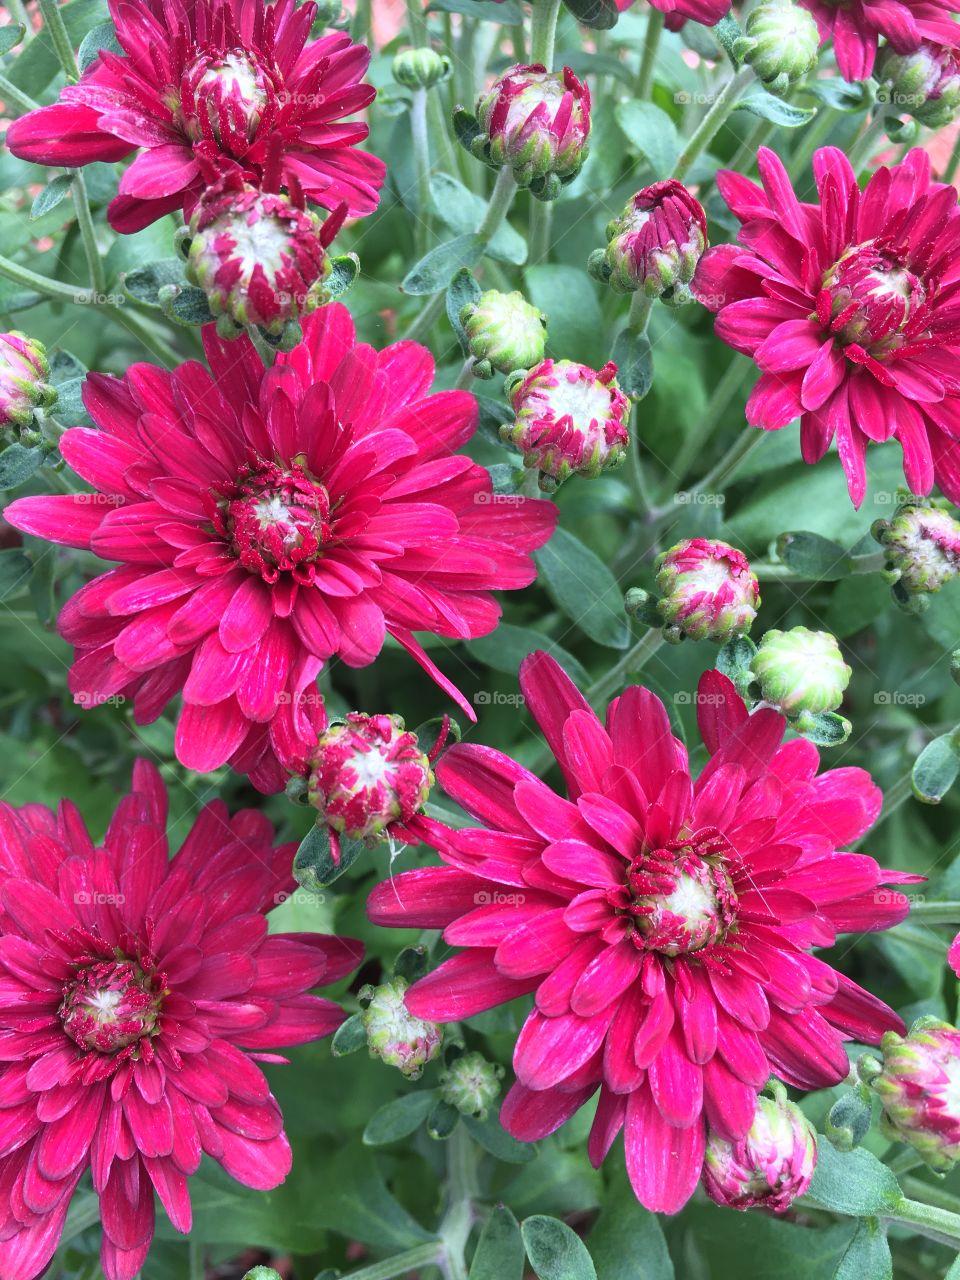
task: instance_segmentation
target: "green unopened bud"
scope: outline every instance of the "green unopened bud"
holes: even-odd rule
[[[789,0],[761,0],[760,4],[750,12],[745,24],[745,35],[735,42],[733,54],[751,67],[768,90],[777,94],[783,94],[806,75],[816,64],[820,40],[816,21],[808,10]]]
[[[789,719],[811,716],[821,712],[834,711],[840,704],[853,670],[844,661],[836,638],[828,632],[814,631],[802,626],[787,631],[771,630],[765,633],[751,662],[751,671],[760,688],[762,699],[779,710]]]
[[[898,54],[887,44],[878,61],[876,77],[881,83],[877,95],[878,102],[890,106],[894,112],[905,112],[927,127],[940,129],[951,123],[960,111],[960,64],[953,49],[926,43],[911,53]]]
[[[494,370],[506,373],[530,368],[544,360],[546,333],[546,319],[542,312],[527,301],[520,292],[503,293],[496,290],[487,290],[474,302],[464,305],[459,317],[467,338],[470,353],[474,359],[473,374],[482,378],[492,377]]]
[[[392,74],[395,81],[408,88],[430,88],[449,77],[452,70],[450,59],[430,48],[418,48],[403,51],[395,56],[392,65]]]
[[[872,1113],[871,1101],[869,1092],[864,1084],[858,1083],[856,1087],[840,1097],[830,1110],[824,1126],[824,1132],[832,1144],[837,1150],[845,1152],[850,1151],[862,1141],[869,1130]]]
[[[454,1059],[440,1077],[440,1095],[443,1101],[454,1107],[461,1114],[484,1119],[500,1092],[504,1068],[498,1064],[490,1063],[479,1052],[467,1052]]]
[[[359,993],[360,1000],[368,1002],[361,1016],[371,1056],[378,1057],[387,1064],[395,1066],[409,1079],[417,1079],[422,1073],[423,1067],[438,1054],[442,1040],[442,1026],[415,1017],[406,1009],[405,996],[409,984],[402,978],[395,978],[377,987],[366,986]]]
[[[272,1268],[260,1265],[254,1267],[244,1275],[243,1280],[281,1280],[279,1273]]]

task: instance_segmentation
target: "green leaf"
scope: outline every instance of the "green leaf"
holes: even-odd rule
[[[671,117],[653,103],[627,99],[616,107],[616,118],[622,132],[632,147],[645,157],[658,176],[669,174],[673,168],[680,150],[680,143],[676,127]]]
[[[73,180],[73,176],[70,172],[57,176],[44,186],[34,199],[30,214],[31,219],[35,219],[55,208],[69,194]]]
[[[331,884],[367,850],[362,841],[352,840],[344,836],[339,837],[340,860],[336,860],[327,829],[319,825],[315,825],[300,844],[293,865],[293,873],[299,884],[310,892]]]
[[[433,248],[415,265],[403,280],[401,288],[405,293],[415,296],[435,294],[446,288],[460,268],[475,266],[483,256],[485,246],[483,240],[477,235],[472,233],[458,236]]]
[[[943,1280],[960,1280],[960,1255],[959,1253],[956,1259],[946,1274]]]
[[[455,135],[461,146],[472,154],[472,142],[485,133],[475,116],[462,108],[458,108],[454,113],[452,121]]]
[[[18,443],[11,443],[0,455],[0,490],[7,490],[18,487],[33,475],[43,461],[46,452],[39,446],[30,448]]]
[[[716,669],[729,678],[741,696],[745,696],[747,689],[753,678],[751,663],[757,651],[757,645],[746,636],[736,636],[720,648],[715,664]]]
[[[43,26],[24,47],[6,70],[7,77],[19,88],[37,98],[61,71],[61,65],[48,30]],[[107,0],[71,0],[58,7],[73,48],[79,47],[86,33],[93,27],[109,19]]]
[[[505,1204],[497,1204],[493,1209],[483,1229],[470,1267],[468,1280],[522,1280],[524,1268],[525,1255],[523,1242],[518,1222],[510,1210]]]
[[[18,23],[12,22],[0,28],[0,55],[5,54],[21,42],[26,32],[25,25]]]
[[[555,1218],[538,1215],[527,1218],[521,1225],[521,1234],[531,1266],[540,1280],[596,1280],[596,1271],[587,1249],[577,1234],[565,1223]]]
[[[795,106],[761,89],[757,89],[742,97],[737,104],[737,109],[745,110],[758,117],[784,127],[795,128],[807,123],[817,114],[816,108],[803,108]]]
[[[837,543],[818,534],[809,532],[786,532],[777,539],[777,553],[784,564],[799,575],[816,580],[836,581],[847,576],[849,569],[849,554]]]
[[[77,55],[78,68],[83,74],[95,62],[101,49],[105,49],[119,56],[124,56],[124,51],[118,43],[114,26],[112,22],[105,22],[97,25],[85,35],[80,45]]]
[[[49,382],[59,389],[63,384],[74,379],[83,377],[87,371],[86,366],[72,353],[62,348],[58,348],[53,353],[49,361],[50,373]]]
[[[134,300],[152,307],[160,307],[159,291],[167,285],[185,286],[186,282],[183,258],[169,258],[155,261],[137,269],[126,273],[122,278],[122,289]]]
[[[415,1132],[426,1119],[434,1104],[436,1096],[436,1090],[420,1090],[393,1100],[380,1108],[372,1115],[363,1132],[362,1141],[367,1146],[385,1145],[399,1140]]]
[[[597,295],[597,287],[582,269],[564,265],[549,264],[531,267],[524,272],[529,300],[548,316],[548,350],[557,356],[582,361],[597,369],[608,359],[609,349],[606,344],[605,327]]]
[[[605,1198],[601,1214],[588,1239],[589,1251],[597,1271],[598,1280],[675,1280],[674,1268],[658,1217],[640,1205],[625,1178],[619,1178],[616,1189]]]
[[[331,271],[323,285],[324,290],[330,300],[339,299],[348,291],[356,280],[360,272],[360,262],[356,254],[351,253],[331,258]]]
[[[643,399],[649,391],[653,381],[654,372],[651,346],[648,334],[636,334],[626,327],[617,336],[614,342],[612,358],[617,367],[617,379],[623,392],[636,402]]]
[[[211,323],[215,318],[211,312],[205,292],[198,287],[190,285],[166,284],[161,287],[158,293],[160,307],[164,314],[176,323],[186,326],[201,326]]]
[[[524,658],[537,649],[542,649],[554,657],[578,685],[589,683],[589,676],[579,660],[562,647],[541,632],[508,624],[501,624],[491,635],[467,642],[466,649],[490,669],[515,677]]]
[[[483,1119],[468,1115],[463,1117],[463,1123],[477,1143],[500,1161],[512,1164],[526,1164],[533,1160],[538,1150],[533,1144],[520,1142],[504,1130],[495,1114],[491,1114]]]
[[[7,548],[0,551],[0,601],[6,601],[27,589],[31,572],[31,564],[20,548]]]
[[[620,16],[616,4],[611,0],[563,0],[567,9],[578,22],[592,29],[607,30],[615,26]]]
[[[835,712],[806,713],[793,724],[797,732],[818,746],[830,747],[840,745],[846,741],[850,734],[850,722]]]
[[[935,738],[924,747],[913,766],[911,777],[912,789],[916,798],[926,804],[938,804],[954,784],[960,772],[960,753],[951,733]]]
[[[630,629],[624,611],[623,595],[609,568],[598,556],[568,531],[558,528],[549,542],[534,555],[545,586],[552,599],[583,632],[598,643],[616,649],[626,648],[630,639]]]
[[[371,1152],[362,1148],[357,1149],[352,1144],[323,1167],[324,1185],[329,1188],[324,1194],[323,1205],[317,1204],[317,1219],[319,1224],[333,1229],[343,1236],[387,1250],[407,1248],[433,1239],[388,1190]]]
[[[57,385],[58,397],[50,412],[60,422],[66,426],[92,426],[92,421],[83,402],[82,394],[86,379],[86,374],[65,379]]]
[[[444,1140],[450,1137],[457,1125],[461,1117],[457,1108],[442,1100],[436,1100],[427,1118],[426,1126],[429,1136],[436,1140]]]
[[[433,176],[430,182],[430,203],[437,216],[457,235],[468,235],[477,231],[487,211],[487,202],[450,175],[441,173]],[[505,221],[490,241],[486,251],[491,257],[516,265],[522,265],[527,259],[527,246],[524,237]]]
[[[891,1252],[885,1233],[876,1219],[869,1219],[860,1223],[835,1272],[835,1280],[892,1280],[893,1272]]]
[[[402,978],[410,985],[424,976],[427,970],[429,961],[428,949],[423,945],[405,947],[398,956],[393,968],[394,977]]]
[[[466,333],[460,319],[460,313],[464,306],[474,302],[481,296],[482,290],[469,268],[462,268],[454,276],[447,290],[446,309],[449,321],[457,336],[464,355],[470,354]]]
[[[742,38],[744,33],[739,23],[732,13],[727,13],[712,29],[713,34],[735,67],[739,66],[739,61],[733,52],[736,41]]]
[[[361,1013],[353,1014],[343,1022],[334,1034],[331,1043],[331,1051],[334,1057],[347,1056],[367,1046],[367,1037]]]
[[[497,3],[493,0],[431,0],[426,11],[456,13],[484,21],[488,21],[499,25],[512,26],[522,25],[523,13],[518,0],[505,0],[501,3]]]
[[[868,82],[850,84],[836,77],[825,79],[816,79],[808,82],[802,86],[804,92],[819,99],[826,105],[836,110],[848,112],[862,111],[871,104],[873,96]]]
[[[808,1193],[811,1198],[836,1213],[858,1217],[883,1214],[892,1210],[903,1198],[896,1177],[878,1158],[864,1148],[857,1148],[850,1152],[840,1154],[829,1142],[819,1142],[818,1147],[818,1162]]]

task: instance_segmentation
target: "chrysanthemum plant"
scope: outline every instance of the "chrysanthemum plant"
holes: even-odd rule
[[[393,1280],[913,1280],[960,1280],[960,841],[960,209],[960,33],[952,0],[636,0],[68,0],[7,0],[0,21],[0,490],[0,1280]]]

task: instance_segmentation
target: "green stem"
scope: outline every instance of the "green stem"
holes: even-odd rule
[[[266,368],[271,368],[276,360],[277,351],[263,337],[256,325],[247,325],[247,334]]]
[[[436,1264],[441,1256],[441,1245],[437,1242],[429,1242],[414,1247],[379,1262],[372,1263],[348,1274],[345,1280],[393,1280],[397,1277],[405,1276],[425,1266]]]
[[[431,166],[427,116],[428,92],[424,86],[413,90],[410,113],[410,120],[417,188],[418,216],[415,231],[418,257],[422,257],[428,249],[430,234],[430,172]]]
[[[0,254],[0,275],[5,277],[27,288],[63,302],[88,304],[94,300],[88,290],[78,289],[43,276],[5,257]]]
[[[726,369],[710,398],[698,423],[681,444],[671,469],[671,481],[679,486],[685,480],[690,468],[701,455],[705,446],[719,423],[728,410],[731,402],[755,366],[749,361],[735,357]]]
[[[830,132],[841,113],[835,109],[822,106],[818,114],[798,140],[799,144],[788,166],[788,173],[792,182],[797,182],[806,169],[815,150]]]
[[[960,1214],[904,1197],[898,1204],[895,1212],[884,1216],[891,1221],[913,1225],[919,1228],[934,1232],[940,1237],[945,1237],[953,1241],[960,1241]]]
[[[473,357],[467,357],[462,367],[454,385],[454,389],[459,390],[468,389],[474,381],[473,368],[475,361]]]
[[[75,168],[72,172],[72,195],[79,229],[88,265],[93,293],[100,295],[106,292],[106,280],[103,262],[96,239],[95,230],[83,171]]]
[[[641,336],[646,333],[649,323],[654,299],[645,294],[641,289],[633,293],[628,319],[628,328],[634,335]]]
[[[954,900],[947,900],[939,902],[923,902],[913,904],[910,914],[909,922],[920,922],[927,925],[953,925],[960,926],[960,901]]]
[[[407,0],[407,10],[408,24],[412,43],[416,48],[428,46],[429,38],[427,23],[421,0]]]
[[[854,173],[859,174],[861,169],[868,161],[879,140],[886,134],[886,116],[880,111],[870,121],[864,130],[854,142],[849,153],[849,160]]]
[[[757,560],[750,563],[754,572],[761,580],[802,582],[807,581],[820,581],[819,576],[797,573],[785,564]],[[877,572],[883,569],[885,564],[885,557],[883,552],[853,556],[845,556],[838,563],[845,575],[863,575]]]
[[[206,1271],[205,1258],[205,1249],[201,1243],[191,1240],[189,1244],[188,1255],[188,1262],[189,1280],[205,1280]]]
[[[137,339],[169,368],[173,368],[182,363],[182,355],[157,331],[146,317],[140,315],[130,307],[108,304],[101,307],[103,312]]]
[[[944,1209],[960,1213],[960,1198],[944,1190],[938,1185],[934,1185],[916,1177],[908,1177],[903,1179],[902,1185],[911,1197],[917,1199],[926,1199]],[[897,1161],[891,1161],[889,1165],[892,1171],[897,1172],[895,1168]],[[916,1165],[923,1165],[923,1160],[918,1156],[916,1160]],[[905,1152],[897,1159],[902,1159],[913,1152]]]
[[[640,670],[665,642],[662,631],[657,629],[652,629],[647,632],[620,660],[586,690],[585,695],[587,701],[592,705],[604,704],[613,692],[618,691],[626,678],[632,673]]]
[[[776,127],[772,122],[764,120],[758,120],[751,131],[743,141],[727,167],[735,172],[743,172],[753,165],[759,147],[764,144]]]
[[[476,1218],[475,1203],[479,1196],[477,1176],[477,1148],[464,1124],[458,1123],[448,1140],[446,1149],[448,1198],[447,1208],[438,1231],[444,1248],[440,1264],[446,1280],[468,1280],[465,1252],[471,1229]]]
[[[906,1148],[887,1163],[887,1167],[897,1176],[907,1172],[924,1164],[923,1158],[910,1148]],[[925,1190],[927,1186],[917,1180],[912,1180]]]
[[[25,39],[29,39],[33,33],[33,26],[23,0],[7,0],[7,6],[15,23],[19,24],[25,27],[26,31]]]
[[[550,244],[553,214],[553,201],[540,201],[531,195],[528,235],[528,252],[527,265],[536,265],[544,260],[548,253]]]
[[[502,225],[507,215],[518,186],[509,167],[504,167],[499,170],[496,182],[488,204],[487,211],[476,233],[486,246]]]
[[[636,97],[642,100],[649,99],[653,85],[654,72],[661,37],[664,26],[664,15],[660,10],[650,7],[645,39],[636,88]]]
[[[531,50],[530,63],[541,64],[548,70],[552,70],[555,46],[557,22],[560,8],[560,0],[533,0],[531,32]]]
[[[709,110],[685,146],[674,167],[672,176],[679,180],[683,179],[695,161],[713,139],[737,105],[744,89],[757,78],[751,67],[745,65],[731,77],[720,91]]]
[[[943,176],[944,183],[952,183],[960,166],[960,130],[958,130],[957,137],[954,144],[948,164]]]
[[[731,478],[742,463],[764,440],[767,433],[757,428],[749,427],[742,432],[715,466],[691,489],[684,491],[686,502],[694,501],[697,495],[721,492],[725,483]],[[659,520],[672,512],[675,508],[675,500],[655,508],[651,513],[651,519]]]
[[[67,32],[59,5],[56,0],[39,0],[39,5],[43,18],[44,24],[49,32],[57,57],[68,80],[75,81],[79,78],[79,72],[71,40]]]
[[[416,341],[428,333],[433,324],[445,309],[446,301],[445,291],[432,296],[409,326],[406,332],[402,334],[403,339]]]
[[[7,106],[16,106],[21,112],[27,112],[37,109],[40,105],[11,82],[6,76],[0,75],[0,95]]]

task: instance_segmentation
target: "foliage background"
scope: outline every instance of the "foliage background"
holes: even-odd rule
[[[801,462],[795,426],[765,438],[712,501],[669,501],[681,485],[705,473],[741,432],[750,365],[713,338],[711,316],[693,305],[680,311],[656,308],[650,325],[656,378],[632,417],[647,488],[671,506],[658,525],[638,520],[634,482],[626,470],[591,483],[573,479],[558,494],[563,539],[544,555],[539,583],[504,600],[504,626],[492,636],[463,646],[434,642],[435,658],[477,704],[480,724],[464,733],[529,762],[539,743],[516,696],[516,669],[524,653],[548,642],[575,677],[589,686],[634,642],[620,599],[625,587],[651,585],[653,555],[682,537],[714,533],[767,563],[770,543],[787,530],[807,530],[864,550],[872,519],[890,515],[902,470],[894,443],[868,450],[869,494],[861,511],[852,509],[835,455],[810,469]],[[437,1064],[413,1085],[363,1053],[337,1060],[325,1043],[292,1051],[292,1066],[269,1070],[295,1150],[294,1172],[283,1187],[267,1196],[242,1190],[210,1166],[194,1182],[195,1228],[189,1245],[161,1224],[146,1280],[188,1280],[205,1261],[219,1276],[239,1275],[252,1260],[271,1260],[298,1280],[410,1247],[431,1237],[448,1182],[451,1147],[419,1133],[380,1147],[363,1144],[363,1129],[384,1102],[436,1084]],[[170,785],[175,841],[210,795],[267,810],[283,839],[303,836],[311,820],[280,796],[265,800],[229,771],[198,777],[173,764],[173,716],[143,730],[123,705],[84,711],[66,693],[69,650],[53,629],[57,608],[96,568],[92,557],[26,540],[3,526],[0,557],[0,794],[9,803],[77,801],[96,836],[103,831],[137,753],[155,758]],[[592,80],[595,104],[591,157],[556,207],[549,259],[524,267],[527,196],[519,196],[498,252],[477,270],[481,282],[520,288],[549,315],[549,353],[598,366],[608,359],[627,304],[586,276],[585,260],[633,191],[667,172],[723,68],[688,65],[689,44],[720,59],[709,31],[664,34],[652,105],[631,98],[647,16],[639,7],[624,14],[615,29],[587,39],[564,10],[557,55]],[[960,721],[960,691],[949,678],[949,652],[960,643],[960,581],[949,585],[918,620],[898,612],[877,574],[813,581],[763,580],[763,606],[754,631],[801,624],[835,631],[855,672],[843,710],[855,732],[826,762],[867,766],[888,795],[884,813],[864,846],[880,863],[925,874],[929,899],[960,897],[957,791],[931,809],[910,798],[910,769],[923,744]],[[675,1220],[659,1222],[635,1204],[616,1148],[601,1172],[590,1168],[583,1148],[591,1116],[580,1114],[553,1137],[524,1152],[491,1130],[510,1159],[483,1154],[479,1174],[483,1200],[505,1202],[515,1214],[561,1216],[586,1238],[601,1280],[761,1280],[786,1274],[801,1280],[871,1274],[843,1270],[858,1218],[802,1208],[791,1221],[727,1212],[699,1199]],[[199,354],[198,329],[176,328],[122,294],[123,273],[171,254],[172,218],[132,236],[113,237],[103,212],[117,185],[118,166],[92,165],[85,174],[105,254],[112,311],[50,303],[0,280],[0,317],[92,368],[120,373],[136,360],[153,359],[127,324],[132,312],[186,358]],[[379,213],[342,233],[338,247],[359,254],[363,273],[347,299],[363,339],[380,346],[416,321],[430,300],[402,295],[398,287],[414,259],[418,217],[406,95],[390,78],[391,56],[409,40],[400,32],[375,49],[371,76],[382,92],[370,113],[371,149],[390,161],[389,183]],[[833,960],[909,1018],[924,1012],[955,1019],[957,986],[943,961],[946,931],[908,922],[889,935],[845,941]],[[0,152],[0,243],[5,256],[82,288],[87,269],[68,201],[31,220],[31,200],[51,174]],[[794,100],[820,113],[793,129],[737,111],[689,177],[705,191],[713,242],[730,237],[730,224],[710,184],[718,162],[748,167],[758,129],[806,182],[813,135],[847,149],[864,118],[801,92]],[[369,960],[343,999],[354,1008],[358,986],[389,970],[401,946],[417,938],[370,927],[363,906],[367,890],[392,869],[385,849],[359,862],[318,902],[294,898],[275,912],[276,928],[334,929],[365,939]],[[521,12],[519,1],[443,0],[435,30],[470,29],[470,45],[461,37],[453,81],[438,88],[445,107],[471,101],[486,69],[507,65]],[[332,709],[396,710],[413,726],[450,707],[401,652],[388,648],[376,665],[356,672],[334,663],[321,680]],[[434,242],[470,228],[474,203],[481,213],[491,175],[448,141],[436,161]],[[680,733],[698,750],[691,691],[716,654],[711,646],[687,644],[655,653],[642,676],[666,701]],[[52,99],[63,80],[43,34],[4,61],[4,74],[44,102]],[[97,1229],[80,1201],[51,1274],[73,1280],[97,1276]],[[949,1249],[894,1228],[891,1237],[897,1277],[943,1277],[952,1259]],[[467,1040],[507,1067],[523,1007],[471,1019]],[[480,385],[485,423],[469,450],[488,467],[511,461],[496,437],[500,380]],[[443,386],[454,385],[463,358],[443,312],[426,331]],[[109,17],[103,0],[72,0],[62,10],[74,42]],[[903,1184],[908,1193],[960,1195],[960,1175],[941,1183],[914,1173]],[[812,1094],[803,1105],[819,1125],[835,1097]],[[395,866],[405,868],[433,858],[424,849],[400,851]],[[459,820],[438,791],[430,811]],[[50,477],[36,475],[20,491],[43,491]],[[883,1157],[887,1143],[873,1131],[866,1146]],[[373,0],[378,29],[394,16]],[[474,192],[471,205],[450,179]],[[370,9],[354,22],[362,37]]]

